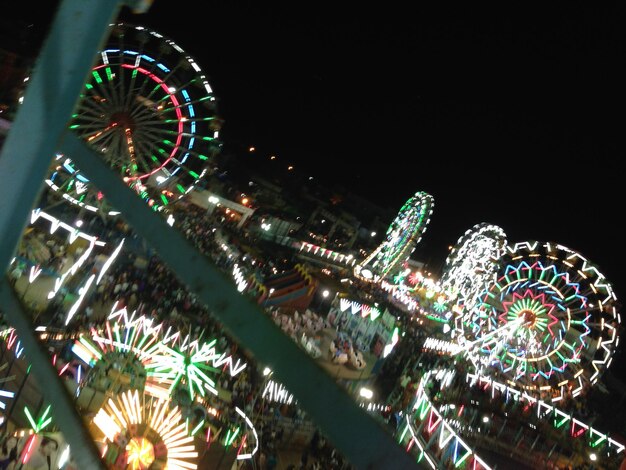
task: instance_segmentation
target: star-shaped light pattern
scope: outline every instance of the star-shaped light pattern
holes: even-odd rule
[[[172,407],[169,401],[146,396],[136,390],[123,393],[115,398],[109,398],[106,403],[97,413],[92,421],[103,435],[95,437],[103,439],[106,445],[103,455],[105,457],[108,447],[114,446],[117,438],[121,434],[126,434],[130,440],[126,449],[129,465],[133,468],[141,468],[140,464],[146,461],[150,452],[152,461],[160,464],[159,468],[166,468],[170,470],[192,470],[197,468],[196,462],[198,455],[194,445],[194,438],[187,435],[185,423],[177,406]]]
[[[534,356],[543,349],[545,353],[549,348],[556,346],[563,338],[562,334],[557,336],[553,328],[560,322],[553,314],[556,304],[546,302],[546,294],[542,293],[535,296],[532,290],[528,289],[522,294],[514,293],[511,301],[502,301],[504,312],[498,317],[500,325],[510,322],[520,320],[521,324],[515,330],[513,337],[520,342],[520,346],[525,348],[525,354]],[[546,345],[546,340],[542,338],[544,332],[549,333],[550,337]],[[545,344],[535,344],[540,341]]]
[[[151,361],[158,344],[162,343],[161,325],[154,325],[152,321],[143,316],[128,316],[124,310],[124,315],[114,312],[113,319],[109,319],[101,329],[95,329],[79,335],[72,347],[72,351],[91,368],[89,372],[89,380],[93,387],[98,385],[98,376],[106,375],[106,371],[112,367],[117,370],[127,370],[132,371],[128,388],[137,388],[151,395],[164,398],[168,396],[168,389],[155,380],[151,380],[146,371],[146,367]]]
[[[386,235],[386,239],[366,259],[356,266],[354,272],[356,276],[364,280],[377,282],[389,274],[393,274],[393,270],[407,259],[425,231],[434,208],[434,199],[430,194],[423,192],[418,192],[405,203],[388,229]]]
[[[215,339],[196,348],[176,349],[162,343],[158,345],[153,354],[150,363],[146,366],[149,376],[162,383],[168,385],[170,394],[174,393],[179,385],[186,387],[192,402],[197,395],[205,396],[207,391],[216,395],[217,393],[214,380],[206,374],[219,372],[219,370],[207,364],[215,358]]]
[[[477,368],[484,374],[491,368],[527,390],[538,392],[540,388],[558,390],[560,395],[570,388],[574,394],[580,394],[585,380],[594,384],[603,370],[610,365],[613,351],[618,342],[617,331],[621,319],[616,310],[616,299],[611,287],[603,275],[582,256],[563,246],[549,243],[544,244],[525,242],[508,247],[498,279],[479,297],[480,301],[457,325],[456,335]]]
[[[469,230],[459,239],[447,258],[443,275],[440,282],[442,289],[450,292],[459,299],[459,303],[466,309],[470,310],[475,306],[478,294],[488,287],[489,283],[493,282],[498,265],[498,260],[503,253],[506,242],[506,235],[500,227],[481,222]]]

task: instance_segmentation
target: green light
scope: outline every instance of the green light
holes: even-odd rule
[[[200,178],[199,177],[199,175],[195,172],[190,170],[189,173],[190,175],[196,179]]]
[[[168,203],[168,201],[165,195],[161,194],[160,196],[164,204],[167,205]]]
[[[38,433],[50,424],[52,420],[52,417],[48,417],[51,407],[49,404],[48,406],[36,423],[27,406],[24,407],[24,411],[29,422],[34,432]]]
[[[151,158],[154,162],[158,163],[159,161],[157,157],[153,155],[152,154]]]
[[[201,154],[198,154],[198,158],[202,160],[206,160],[205,161],[209,159],[210,158],[206,156]]]
[[[185,194],[185,189],[182,185],[178,184],[176,186],[179,191],[183,194]]]
[[[399,439],[399,443],[402,443],[407,432],[409,428],[408,422],[407,424]]]
[[[135,69],[134,68],[131,76],[133,78],[131,79],[135,79],[137,75],[138,72],[136,68]]]
[[[26,405],[24,408],[24,411],[30,424],[31,424],[31,428],[34,430],[36,430],[37,425],[36,425],[35,421],[32,416]]]
[[[228,446],[230,446],[233,442],[238,434],[240,430],[240,428],[237,428],[233,434],[230,440],[227,445]]]
[[[97,71],[92,71],[92,74],[94,78],[98,84],[102,84],[102,79]]]
[[[90,84],[86,84],[86,89],[91,90],[89,89],[93,89],[93,86]]]
[[[113,78],[110,67],[106,67],[105,69],[108,81],[112,81],[113,79]]]
[[[455,463],[455,468],[458,468],[466,459],[470,454],[471,456],[471,451],[468,450],[464,456]]]
[[[205,420],[204,422],[204,418],[193,430],[192,429],[191,436],[193,436],[203,427]]]
[[[595,447],[597,446],[603,441],[606,439],[606,435],[604,435],[590,445],[593,447]]]

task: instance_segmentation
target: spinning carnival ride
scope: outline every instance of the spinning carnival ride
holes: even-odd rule
[[[582,421],[580,417],[558,408],[563,401],[576,400],[596,383],[611,363],[614,352],[619,343],[618,330],[621,321],[614,292],[603,274],[582,255],[564,246],[552,243],[524,242],[507,246],[497,260],[495,275],[483,284],[483,291],[470,302],[461,302],[464,308],[454,309],[454,327],[450,328],[451,342],[429,338],[439,353],[454,355],[457,363],[464,360],[472,367],[464,378],[454,369],[428,371],[421,378],[414,402],[405,415],[399,438],[419,460],[424,459],[432,468],[447,467],[490,468],[477,454],[472,443],[476,443],[476,414],[485,414],[478,407],[479,401],[460,403],[444,391],[456,378],[462,380],[455,388],[488,390],[491,399],[501,402],[497,407],[487,407],[499,422],[493,433],[493,445],[506,434],[507,426],[528,426],[538,435],[531,444],[538,452],[545,442],[551,445],[537,456],[551,455],[557,443],[547,440],[537,444],[540,436],[569,426],[569,438],[585,442],[596,460],[601,450],[606,458],[619,458],[624,450],[624,445]],[[460,280],[449,277],[455,270],[449,269],[447,279],[449,285],[472,285],[471,270],[458,270]],[[483,439],[488,439],[488,415],[482,419]],[[511,443],[518,443],[524,438],[519,433],[508,437]],[[442,392],[435,401],[433,389]],[[522,413],[516,403],[522,403]]]
[[[158,33],[139,26],[135,27],[124,24],[112,25],[108,43],[99,54],[69,127],[94,148],[111,167],[118,171],[123,180],[155,210],[159,210],[189,192],[200,178],[206,174],[211,157],[219,150],[218,136],[221,121],[216,114],[216,100],[205,76],[197,63],[178,45]],[[46,182],[51,189],[70,202],[93,212],[103,209],[111,215],[117,214],[106,207],[102,194],[90,186],[88,176],[81,173],[71,160],[71,156],[56,155],[51,173]]]
[[[448,296],[456,299],[464,309],[471,309],[475,305],[477,295],[493,280],[499,258],[503,254],[506,243],[506,235],[500,227],[484,223],[476,225],[465,233],[458,241],[447,258],[444,273],[439,283],[443,291],[448,292]]]
[[[479,371],[488,368],[505,379],[532,393],[547,391],[560,398],[569,390],[576,397],[586,385],[593,385],[611,362],[613,353],[619,341],[617,334],[620,317],[616,309],[617,300],[611,286],[601,272],[581,255],[561,245],[548,243],[524,242],[507,247],[497,279],[480,296],[475,308],[465,312],[463,317],[456,321],[455,337]]]
[[[434,197],[424,192],[418,192],[409,199],[402,207],[387,231],[385,241],[380,245],[363,261],[354,267],[354,273],[356,277],[369,282],[378,282],[400,265],[408,258],[425,231],[430,220],[434,205]]]

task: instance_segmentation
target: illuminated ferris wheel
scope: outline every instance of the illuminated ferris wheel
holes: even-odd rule
[[[424,192],[418,192],[409,199],[402,207],[387,231],[385,241],[361,263],[355,267],[354,275],[364,280],[377,282],[386,276],[395,268],[406,260],[419,242],[428,225],[434,206],[434,197]]]
[[[112,26],[108,42],[98,56],[69,127],[94,148],[110,166],[116,170],[127,184],[155,210],[161,210],[170,203],[186,194],[207,171],[210,159],[219,150],[218,135],[221,123],[216,113],[216,99],[206,78],[199,66],[180,46],[156,32],[143,27],[118,24]],[[47,185],[67,200],[94,212],[103,207],[103,195],[90,186],[88,176],[83,174],[71,160],[71,156],[57,155]]]
[[[471,310],[477,301],[476,297],[481,292],[493,281],[498,265],[498,260],[503,253],[506,243],[506,235],[500,227],[485,223],[481,223],[466,231],[464,235],[459,239],[447,258],[443,276],[440,282],[442,288],[452,297],[458,299],[458,303],[462,309]]]
[[[618,343],[619,314],[616,309],[617,301],[611,286],[602,273],[583,256],[561,245],[549,243],[526,242],[507,247],[496,281],[480,296],[476,306],[459,325],[461,329],[457,338],[463,344],[474,364],[482,374],[494,373],[530,392],[550,391],[557,399],[569,391],[575,396],[581,393],[585,384],[594,384],[611,362],[614,350]]]

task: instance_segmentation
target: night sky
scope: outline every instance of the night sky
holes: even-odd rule
[[[397,208],[418,190],[428,191],[435,197],[435,213],[415,256],[436,265],[444,260],[449,246],[474,224],[488,222],[502,226],[511,241],[555,241],[581,252],[606,274],[620,298],[626,295],[622,222],[624,142],[617,137],[623,126],[624,5],[617,2],[588,6],[581,2],[563,2],[549,11],[542,4],[497,10],[476,5],[428,7],[413,3],[405,9],[380,4],[337,8],[337,2],[293,3],[281,8],[255,2],[210,1],[208,14],[194,10],[194,2],[155,0],[147,14],[135,15],[123,9],[122,20],[150,27],[173,39],[200,63],[215,91],[225,123],[221,133],[225,152],[243,154],[249,145],[259,149],[247,157],[267,160],[273,153],[284,166],[290,165],[327,183],[338,183],[384,206]]]
[[[274,153],[285,166],[289,164],[324,181],[338,183],[385,206],[397,208],[419,189],[432,193],[436,202],[431,224],[415,256],[436,263],[445,259],[447,247],[477,222],[500,224],[512,241],[533,240],[559,242],[582,253],[598,265],[622,295],[626,295],[622,222],[624,145],[617,132],[622,130],[624,52],[623,11],[612,5],[590,8],[568,3],[559,10],[527,9],[494,11],[475,7],[429,9],[411,3],[411,9],[386,10],[383,4],[338,11],[334,2],[299,3],[280,9],[261,4],[235,6],[228,2],[212,2],[207,16],[179,6],[184,3],[156,0],[147,15],[124,15],[130,22],[146,24],[171,37],[196,58],[210,78],[225,119],[222,135],[226,151],[241,153],[251,144],[259,150],[248,158],[266,159]]]

